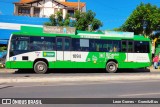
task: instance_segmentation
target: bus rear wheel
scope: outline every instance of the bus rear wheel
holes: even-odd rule
[[[111,61],[107,63],[106,66],[106,71],[109,73],[115,73],[117,70],[117,63],[116,63],[112,61]]]
[[[39,74],[43,74],[47,72],[48,67],[46,63],[42,61],[37,61],[34,65],[34,71]]]

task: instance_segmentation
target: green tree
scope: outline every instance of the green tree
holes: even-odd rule
[[[76,27],[77,30],[88,30],[88,27],[91,26],[91,29],[89,30],[95,31],[93,30],[98,30],[99,28],[103,26],[102,22],[99,20],[95,18],[96,14],[90,10],[86,12],[75,11],[75,12],[74,16],[75,20],[71,20],[70,17],[69,13],[68,15],[67,13],[65,19],[63,19],[63,17],[62,12],[58,12],[55,14],[50,16],[50,22],[43,23],[45,24],[43,25],[52,26],[67,26]]]
[[[81,18],[81,12],[79,11],[75,11],[74,15],[74,19],[75,17],[77,21],[78,20]]]
[[[7,49],[7,47],[3,46],[4,47],[0,47],[0,51],[6,51]]]
[[[60,12],[55,13],[57,14],[52,14],[49,18],[50,22],[43,23],[45,24],[43,25],[52,26],[69,26],[70,24],[70,15],[68,14],[67,13],[65,19],[63,19],[63,16],[62,12],[58,11]]]
[[[63,15],[61,11],[59,11],[56,13],[57,21],[57,25],[59,26],[63,26],[64,22],[63,21]]]
[[[92,25],[91,30],[95,30],[99,29],[100,26],[104,26],[103,25],[101,21],[97,19],[93,19],[92,24],[91,22]]]
[[[88,11],[84,13],[85,12],[82,12],[76,11],[74,17],[76,18],[76,22],[75,27],[79,30],[88,30],[88,27],[91,26],[91,29],[92,31],[97,30],[101,27],[103,26],[102,22],[94,17],[97,15],[93,12],[94,11],[89,10]]]
[[[78,18],[74,17],[76,18],[76,22],[75,26],[77,30],[87,30],[88,26],[86,18],[86,13],[80,13],[80,17]]]
[[[136,34],[144,34],[148,36],[150,36],[152,32],[152,31],[157,30],[158,30],[158,26],[160,25],[160,9],[156,6],[152,5],[149,3],[147,4],[141,3],[132,13],[123,25],[117,30],[127,31],[134,32]]]
[[[62,25],[66,26],[70,26],[70,15],[68,14],[66,14],[66,16],[64,20],[64,24]]]
[[[55,15],[52,14],[49,18],[50,22],[43,23],[45,24],[43,25],[50,26],[56,26],[57,25],[57,21],[56,20]]]
[[[123,30],[119,28],[115,28],[112,30],[117,31],[121,31]]]

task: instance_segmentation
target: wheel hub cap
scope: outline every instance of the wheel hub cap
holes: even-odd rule
[[[110,65],[109,68],[112,72],[113,71],[115,70],[115,66],[114,65]]]
[[[39,71],[43,71],[44,70],[44,66],[42,65],[38,65],[38,69]]]

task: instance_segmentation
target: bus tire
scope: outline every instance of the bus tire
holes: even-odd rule
[[[47,64],[45,62],[41,61],[37,61],[34,65],[34,71],[38,74],[45,74],[47,72],[48,68]]]
[[[115,73],[117,70],[117,63],[116,63],[112,61],[111,61],[107,63],[106,66],[106,71],[109,73]]]

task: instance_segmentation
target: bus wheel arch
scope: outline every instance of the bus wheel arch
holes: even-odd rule
[[[33,64],[34,71],[39,74],[43,74],[47,72],[49,65],[48,61],[46,59],[42,58],[39,58],[35,60]]]
[[[117,71],[118,67],[118,61],[114,59],[111,59],[107,61],[106,64],[106,71],[109,73],[115,73]]]

